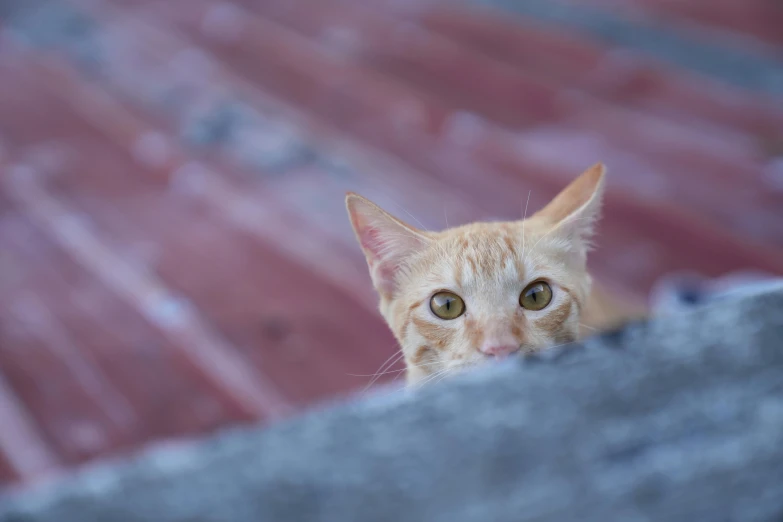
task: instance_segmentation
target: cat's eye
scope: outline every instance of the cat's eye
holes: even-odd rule
[[[430,307],[433,313],[438,317],[445,320],[455,319],[463,314],[465,310],[465,303],[459,296],[453,293],[444,291],[436,293],[431,299],[430,303]]]
[[[552,299],[552,291],[550,286],[546,283],[542,281],[538,281],[527,286],[520,296],[520,305],[527,310],[536,311],[541,310],[547,306],[548,306]]]

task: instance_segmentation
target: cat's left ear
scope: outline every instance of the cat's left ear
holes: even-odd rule
[[[394,294],[399,273],[406,265],[411,256],[427,246],[431,240],[427,233],[419,230],[396,218],[365,198],[350,192],[346,197],[346,205],[350,220],[367,262],[374,285],[379,294],[389,297]]]
[[[551,202],[534,216],[548,224],[551,228],[551,234],[556,237],[561,238],[568,243],[569,248],[583,259],[588,251],[596,222],[600,216],[606,169],[602,163],[598,163],[585,171],[556,196]]]

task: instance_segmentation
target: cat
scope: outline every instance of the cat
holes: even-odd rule
[[[587,270],[586,261],[595,224],[600,216],[606,167],[599,163],[582,173],[541,210],[527,219],[507,222],[478,222],[435,232],[419,230],[393,216],[368,200],[354,193],[347,193],[346,205],[351,224],[366,258],[373,284],[380,298],[380,311],[401,347],[406,367],[407,385],[412,386],[469,368],[489,360],[507,357],[517,352],[530,353],[574,341],[580,336],[580,322],[590,299],[592,279]]]

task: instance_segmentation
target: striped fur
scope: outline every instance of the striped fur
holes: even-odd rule
[[[479,222],[435,232],[419,230],[394,217],[361,196],[349,193],[345,203],[358,240],[365,254],[374,285],[380,296],[380,310],[402,348],[407,367],[408,384],[415,384],[470,367],[489,359],[479,347],[495,344],[518,346],[520,351],[528,353],[575,340],[580,332],[580,318],[590,296],[591,278],[586,269],[586,257],[594,224],[599,215],[605,170],[603,164],[597,164],[583,173],[540,211],[528,219],[506,222]],[[464,315],[452,320],[439,319],[430,309],[430,298],[439,291],[453,292],[464,300],[466,308]],[[552,302],[541,311],[523,309],[519,303],[520,293],[534,281],[546,281],[553,290]]]

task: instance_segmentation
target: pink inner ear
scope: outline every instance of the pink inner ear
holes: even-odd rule
[[[347,201],[348,211],[358,239],[362,247],[376,287],[381,293],[392,294],[397,273],[407,256],[421,247],[424,238],[415,230],[386,213],[376,206],[361,198],[349,196]]]
[[[360,235],[363,247],[368,251],[367,261],[371,271],[378,291],[387,296],[393,294],[395,276],[398,266],[397,260],[392,256],[387,255],[383,257],[385,242],[383,238],[383,234],[380,229],[376,227],[369,226],[361,230]]]
[[[367,226],[361,229],[360,236],[362,245],[372,256],[367,260],[373,265],[379,260],[383,245],[382,235],[378,228],[370,226]]]

